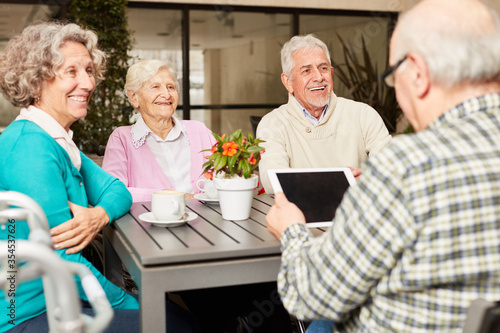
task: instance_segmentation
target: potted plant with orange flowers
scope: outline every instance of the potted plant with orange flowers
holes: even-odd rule
[[[265,150],[258,144],[265,141],[253,137],[249,132],[248,137],[243,136],[241,128],[229,135],[224,134],[221,136],[213,132],[214,137],[217,141],[210,150],[212,154],[208,157],[208,161],[204,163],[204,173],[207,178],[213,179],[215,188],[218,190],[220,206],[223,218],[227,220],[241,220],[248,219],[250,212],[253,195],[253,191],[258,185],[258,176],[252,172],[257,168],[260,161],[261,155]]]

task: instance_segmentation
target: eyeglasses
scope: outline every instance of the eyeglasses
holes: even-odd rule
[[[393,75],[396,69],[407,59],[407,55],[406,55],[394,65],[388,68],[381,76],[381,78],[388,87],[394,87],[395,80],[394,79],[394,75]]]

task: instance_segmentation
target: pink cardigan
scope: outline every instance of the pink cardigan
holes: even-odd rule
[[[146,143],[137,148],[133,146],[131,132],[132,126],[123,126],[114,130],[109,139],[107,144],[102,167],[113,176],[117,177],[125,184],[132,195],[134,202],[150,201],[152,192],[161,189],[173,189],[173,187],[163,171],[160,167],[151,151]],[[200,152],[205,149],[209,149],[216,142],[210,130],[202,122],[191,120],[182,120],[181,123],[185,126],[191,153],[191,166],[190,181],[196,194],[199,192],[195,184],[197,180],[203,177],[202,173],[203,169],[202,165],[206,161],[205,156],[210,155],[210,151]]]

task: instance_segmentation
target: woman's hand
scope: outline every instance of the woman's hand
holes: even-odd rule
[[[106,211],[101,207],[88,208],[68,202],[73,218],[50,230],[55,250],[67,248],[66,254],[73,254],[78,252],[85,248],[89,244],[99,231],[107,225],[110,219]]]

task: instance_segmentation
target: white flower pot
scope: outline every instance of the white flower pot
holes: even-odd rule
[[[258,175],[253,175],[249,178],[237,177],[228,179],[215,177],[213,179],[215,187],[218,191],[219,197],[219,201],[223,219],[228,220],[244,220],[249,218],[252,204],[254,190],[258,184]]]

